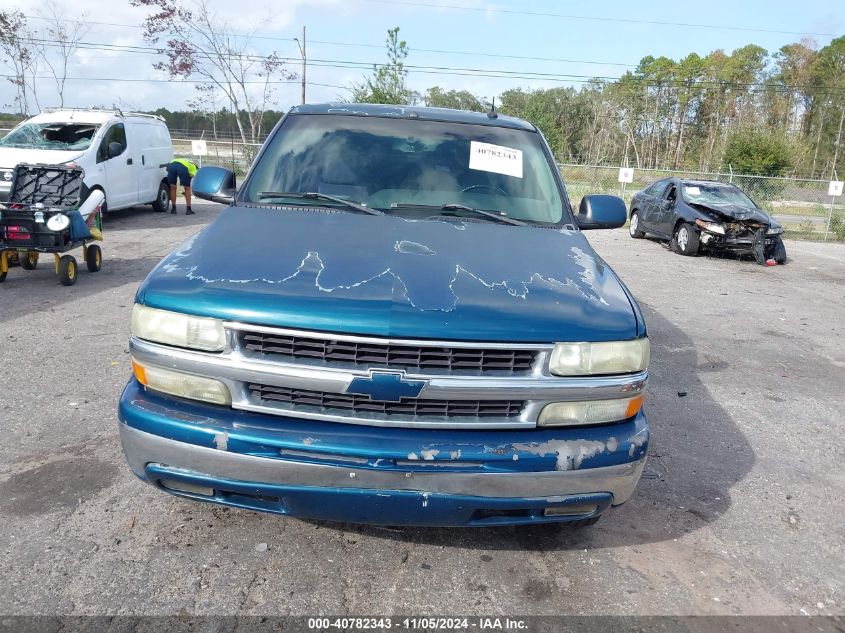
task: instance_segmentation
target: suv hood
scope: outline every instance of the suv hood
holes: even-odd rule
[[[580,232],[449,219],[416,221],[321,210],[230,207],[205,229],[181,245],[152,271],[139,290],[135,300],[153,307],[256,324],[391,337],[524,342],[630,340],[643,334],[644,328],[625,288],[604,261],[596,255]]]

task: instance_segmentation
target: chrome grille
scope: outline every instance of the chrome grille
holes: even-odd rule
[[[366,368],[371,367],[425,370],[443,370],[451,372],[500,372],[516,374],[531,371],[537,351],[528,349],[445,347],[418,346],[370,341],[338,340],[327,338],[316,338],[277,333],[244,331],[239,334],[241,348],[252,353],[291,359],[307,359],[320,362],[346,364]]]
[[[372,413],[389,415],[412,416],[485,417],[514,417],[519,415],[524,405],[524,401],[500,400],[474,400],[408,399],[397,402],[372,400],[367,396],[306,390],[252,383],[247,386],[251,396],[264,402],[285,404],[296,407],[309,406],[327,410],[341,410],[356,413]]]

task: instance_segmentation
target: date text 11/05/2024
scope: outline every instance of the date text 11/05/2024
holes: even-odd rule
[[[528,631],[529,623],[524,619],[504,617],[450,617],[423,616],[419,617],[336,617],[307,618],[307,629],[316,631],[349,630],[355,631],[372,630],[403,630],[412,631],[416,630],[431,631],[438,630],[521,631]]]

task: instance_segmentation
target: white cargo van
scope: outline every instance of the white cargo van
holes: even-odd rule
[[[0,140],[0,201],[8,200],[14,166],[23,163],[52,165],[74,163],[85,171],[84,183],[90,189],[101,189],[105,195],[104,211],[119,209],[141,204],[152,204],[156,211],[166,211],[169,199],[165,167],[173,158],[172,142],[163,118],[153,115],[121,112],[117,110],[77,109],[49,109],[21,123]]]

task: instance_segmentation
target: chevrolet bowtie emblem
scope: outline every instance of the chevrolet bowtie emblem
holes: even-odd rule
[[[369,396],[372,400],[392,402],[398,402],[403,398],[417,398],[427,381],[405,380],[402,373],[380,372],[371,372],[369,377],[360,377],[354,378],[346,390],[346,394],[363,395]]]

